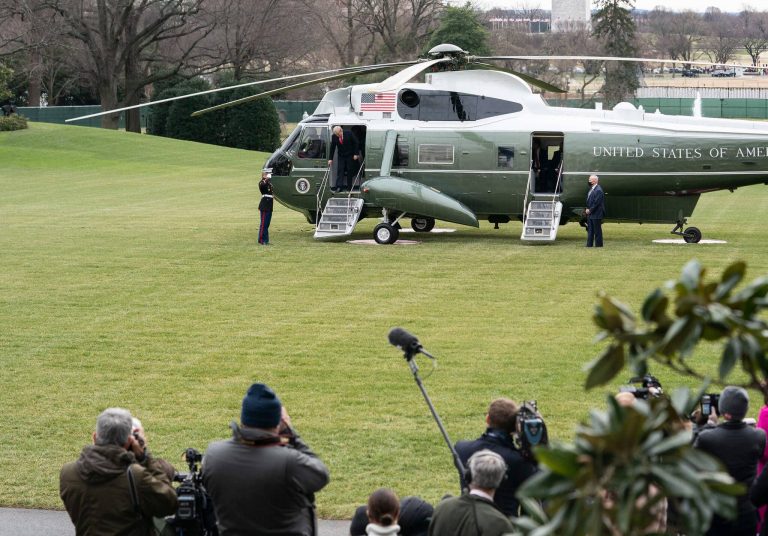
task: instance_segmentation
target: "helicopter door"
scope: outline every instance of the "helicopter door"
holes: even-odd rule
[[[339,150],[335,152],[330,176],[334,177],[332,184],[337,188],[343,189],[347,186],[352,186],[352,190],[356,190],[365,179],[366,126],[364,125],[340,125],[344,131],[351,131],[358,143],[358,149],[356,155],[346,154],[344,165],[344,178],[338,177],[338,166],[341,165],[339,158],[342,151]],[[353,156],[358,156],[354,160]]]
[[[563,147],[564,137],[562,133],[544,133],[533,135],[531,145],[531,167],[533,174],[532,188],[534,193],[550,194],[562,192],[562,181]]]

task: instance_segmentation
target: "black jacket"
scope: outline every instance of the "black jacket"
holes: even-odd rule
[[[743,483],[748,491],[755,479],[757,463],[765,448],[766,438],[764,431],[750,427],[742,421],[736,422],[727,421],[712,429],[701,431],[693,446],[712,455],[724,464],[728,473],[738,482]],[[738,517],[733,521],[727,521],[716,515],[708,534],[735,534],[739,531],[735,527],[743,527],[752,523],[752,533],[754,535],[755,509],[747,494],[737,497]],[[744,534],[751,529],[746,528]]]
[[[358,154],[359,150],[359,142],[353,131],[344,129],[342,132],[343,136],[343,143],[339,143],[339,139],[336,135],[332,135],[329,157],[329,161],[333,159],[336,150],[338,150],[339,157],[344,158],[351,158]]]
[[[260,211],[270,212],[273,211],[273,186],[271,182],[263,178],[259,183],[259,189],[262,196],[258,207]]]
[[[488,428],[480,438],[472,441],[460,441],[455,446],[460,459],[466,468],[468,460],[474,453],[484,449],[490,450],[502,456],[508,467],[506,479],[502,481],[494,496],[494,503],[508,516],[519,516],[519,503],[515,496],[517,490],[523,482],[537,471],[537,466],[533,462],[526,460],[515,446],[510,436],[502,430]],[[462,489],[466,488],[466,483],[462,481]]]

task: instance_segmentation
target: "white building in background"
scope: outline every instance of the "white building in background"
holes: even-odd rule
[[[551,23],[551,31],[556,32],[565,29],[571,29],[575,25],[589,25],[591,17],[591,0],[552,0]]]

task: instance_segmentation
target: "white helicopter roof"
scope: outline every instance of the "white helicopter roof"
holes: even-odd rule
[[[491,70],[467,70],[426,73],[424,82],[404,82],[397,88],[384,87],[393,77],[381,83],[352,86],[330,91],[324,97],[314,114],[332,114],[334,123],[358,123],[407,121],[398,117],[396,97],[403,88],[418,91],[447,91],[494,98],[521,104],[522,110],[514,114],[474,121],[436,122],[424,122],[421,128],[436,129],[452,128],[471,129],[498,128],[499,124],[508,121],[510,117],[535,116],[535,125],[526,122],[528,130],[540,130],[646,134],[669,135],[678,134],[685,137],[709,136],[716,132],[725,136],[765,136],[768,132],[768,124],[753,121],[664,115],[659,113],[650,113],[629,103],[620,103],[612,110],[575,108],[551,106],[522,79],[510,73]],[[390,100],[390,112],[366,110],[360,103],[364,95],[387,95]],[[515,126],[517,130],[522,126],[517,119]]]

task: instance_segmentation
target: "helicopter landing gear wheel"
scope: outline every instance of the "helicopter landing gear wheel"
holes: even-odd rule
[[[683,233],[683,238],[686,243],[697,243],[702,239],[702,234],[700,230],[696,227],[687,227]]]
[[[416,232],[430,232],[434,228],[435,224],[434,218],[426,217],[415,217],[411,219],[411,225],[412,229]]]
[[[375,241],[379,244],[391,244],[397,241],[399,234],[399,230],[387,222],[376,225],[373,232]]]

